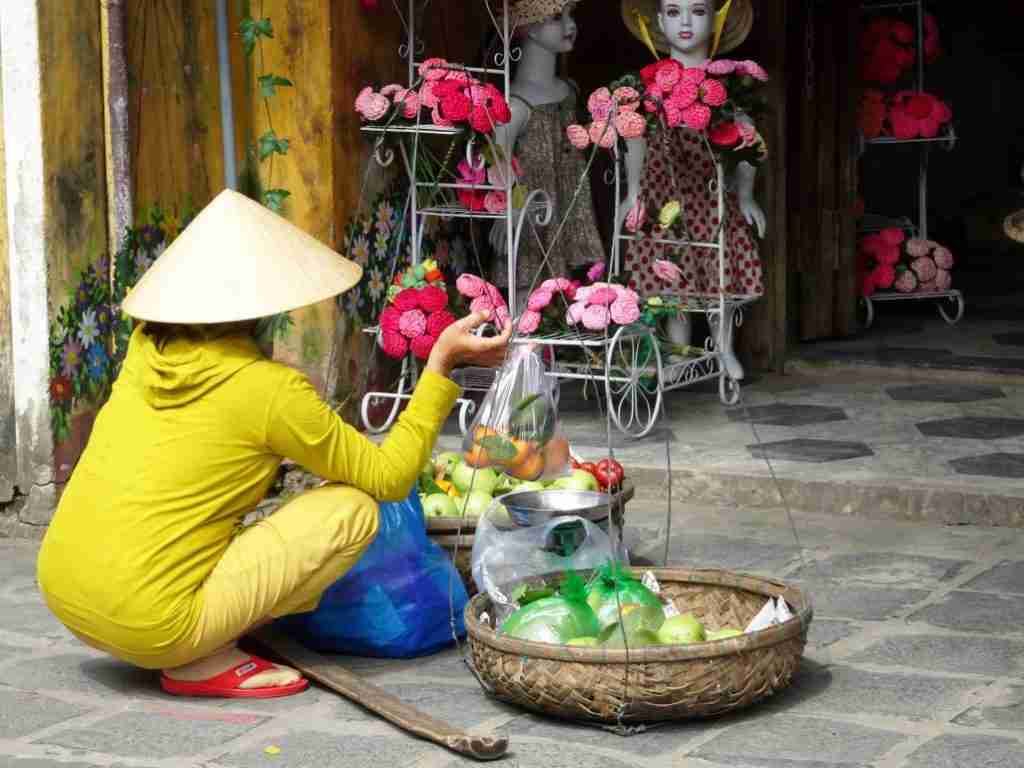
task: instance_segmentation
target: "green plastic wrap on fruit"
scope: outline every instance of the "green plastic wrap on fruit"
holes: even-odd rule
[[[603,629],[612,624],[620,621],[620,608],[633,605],[654,611],[664,620],[664,612],[660,598],[631,574],[617,561],[609,561],[598,570],[588,587],[587,601],[597,616]],[[653,631],[657,631],[661,624],[660,620],[656,626],[647,626]]]
[[[598,635],[600,627],[595,614],[586,601],[584,583],[578,575],[570,574],[560,587],[557,595],[537,599],[515,611],[501,626],[500,634],[519,639],[546,643],[565,644],[572,639],[586,636],[593,637]]]

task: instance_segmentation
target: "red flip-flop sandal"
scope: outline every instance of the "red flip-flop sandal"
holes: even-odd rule
[[[279,686],[268,686],[249,689],[239,688],[240,684],[258,674],[275,668],[275,664],[255,656],[251,656],[245,662],[214,677],[201,681],[185,681],[172,679],[165,674],[161,674],[161,686],[165,692],[179,696],[233,698],[274,698],[294,695],[306,689],[310,683],[304,677],[290,684]]]

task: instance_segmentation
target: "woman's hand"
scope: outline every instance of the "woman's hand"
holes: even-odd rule
[[[492,313],[488,311],[471,314],[452,324],[442,332],[434,346],[427,362],[426,368],[447,377],[456,366],[469,365],[492,368],[500,366],[505,360],[512,331],[512,323],[508,322],[500,335],[488,338],[476,335],[472,332],[490,319]]]

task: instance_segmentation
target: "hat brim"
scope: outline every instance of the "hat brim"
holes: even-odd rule
[[[648,31],[655,48],[661,53],[668,53],[672,50],[667,39],[658,27],[657,18],[660,8],[660,0],[622,0],[621,7],[623,22],[632,35],[643,42],[643,37],[636,17],[637,13],[649,20]],[[750,0],[733,0],[725,25],[716,55],[729,52],[740,46],[747,39],[753,26],[754,12]]]

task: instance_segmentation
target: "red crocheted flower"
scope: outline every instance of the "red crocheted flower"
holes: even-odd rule
[[[716,107],[724,104],[728,98],[728,94],[724,85],[719,81],[713,78],[709,78],[701,82],[699,88],[702,101],[707,105]]]
[[[905,232],[900,228],[896,227],[889,227],[882,230],[878,233],[881,239],[886,245],[893,246],[898,246],[906,240]]]
[[[887,109],[882,92],[874,89],[867,89],[862,99],[859,111],[859,127],[865,138],[871,139],[882,135],[887,114]]]
[[[886,289],[891,288],[896,278],[895,270],[893,266],[883,264],[876,267],[872,272],[875,285],[879,288]]]
[[[711,116],[711,112],[710,108],[702,104],[695,104],[682,111],[682,118],[686,125],[694,130],[701,131],[705,130],[710,122]]]
[[[397,333],[383,333],[381,339],[381,345],[382,349],[387,356],[396,359],[400,359],[404,357],[408,351],[408,343],[402,335]]]
[[[392,304],[384,308],[380,315],[379,322],[382,331],[388,333],[399,333],[399,323],[402,311]]]
[[[925,138],[935,138],[942,126],[951,120],[953,114],[945,103],[928,93],[900,92],[893,97],[893,103],[889,115],[895,137],[900,139]]]
[[[454,316],[446,310],[441,310],[431,314],[427,319],[426,332],[428,336],[437,337],[450,325],[455,321]]]
[[[419,305],[425,312],[430,313],[438,312],[446,307],[448,303],[448,295],[444,290],[436,286],[429,285],[418,290]]]
[[[492,116],[485,106],[479,105],[473,108],[469,116],[469,123],[473,130],[482,133],[489,133],[494,130],[495,122]]]
[[[455,122],[462,122],[468,119],[473,107],[472,103],[468,96],[461,92],[456,92],[445,96],[440,101],[440,110],[445,119]]]
[[[729,148],[735,146],[740,140],[740,132],[738,126],[733,122],[723,122],[712,128],[709,135],[711,142],[716,145]]]
[[[413,288],[406,288],[396,295],[393,302],[394,307],[401,312],[404,312],[415,309],[419,306],[419,302],[418,291]]]
[[[417,359],[424,360],[428,358],[433,347],[436,342],[436,337],[428,335],[422,335],[412,340],[410,344],[410,349]]]
[[[418,309],[412,309],[405,312],[401,315],[399,329],[401,334],[407,338],[413,339],[423,334],[426,329],[426,317],[422,311]]]

